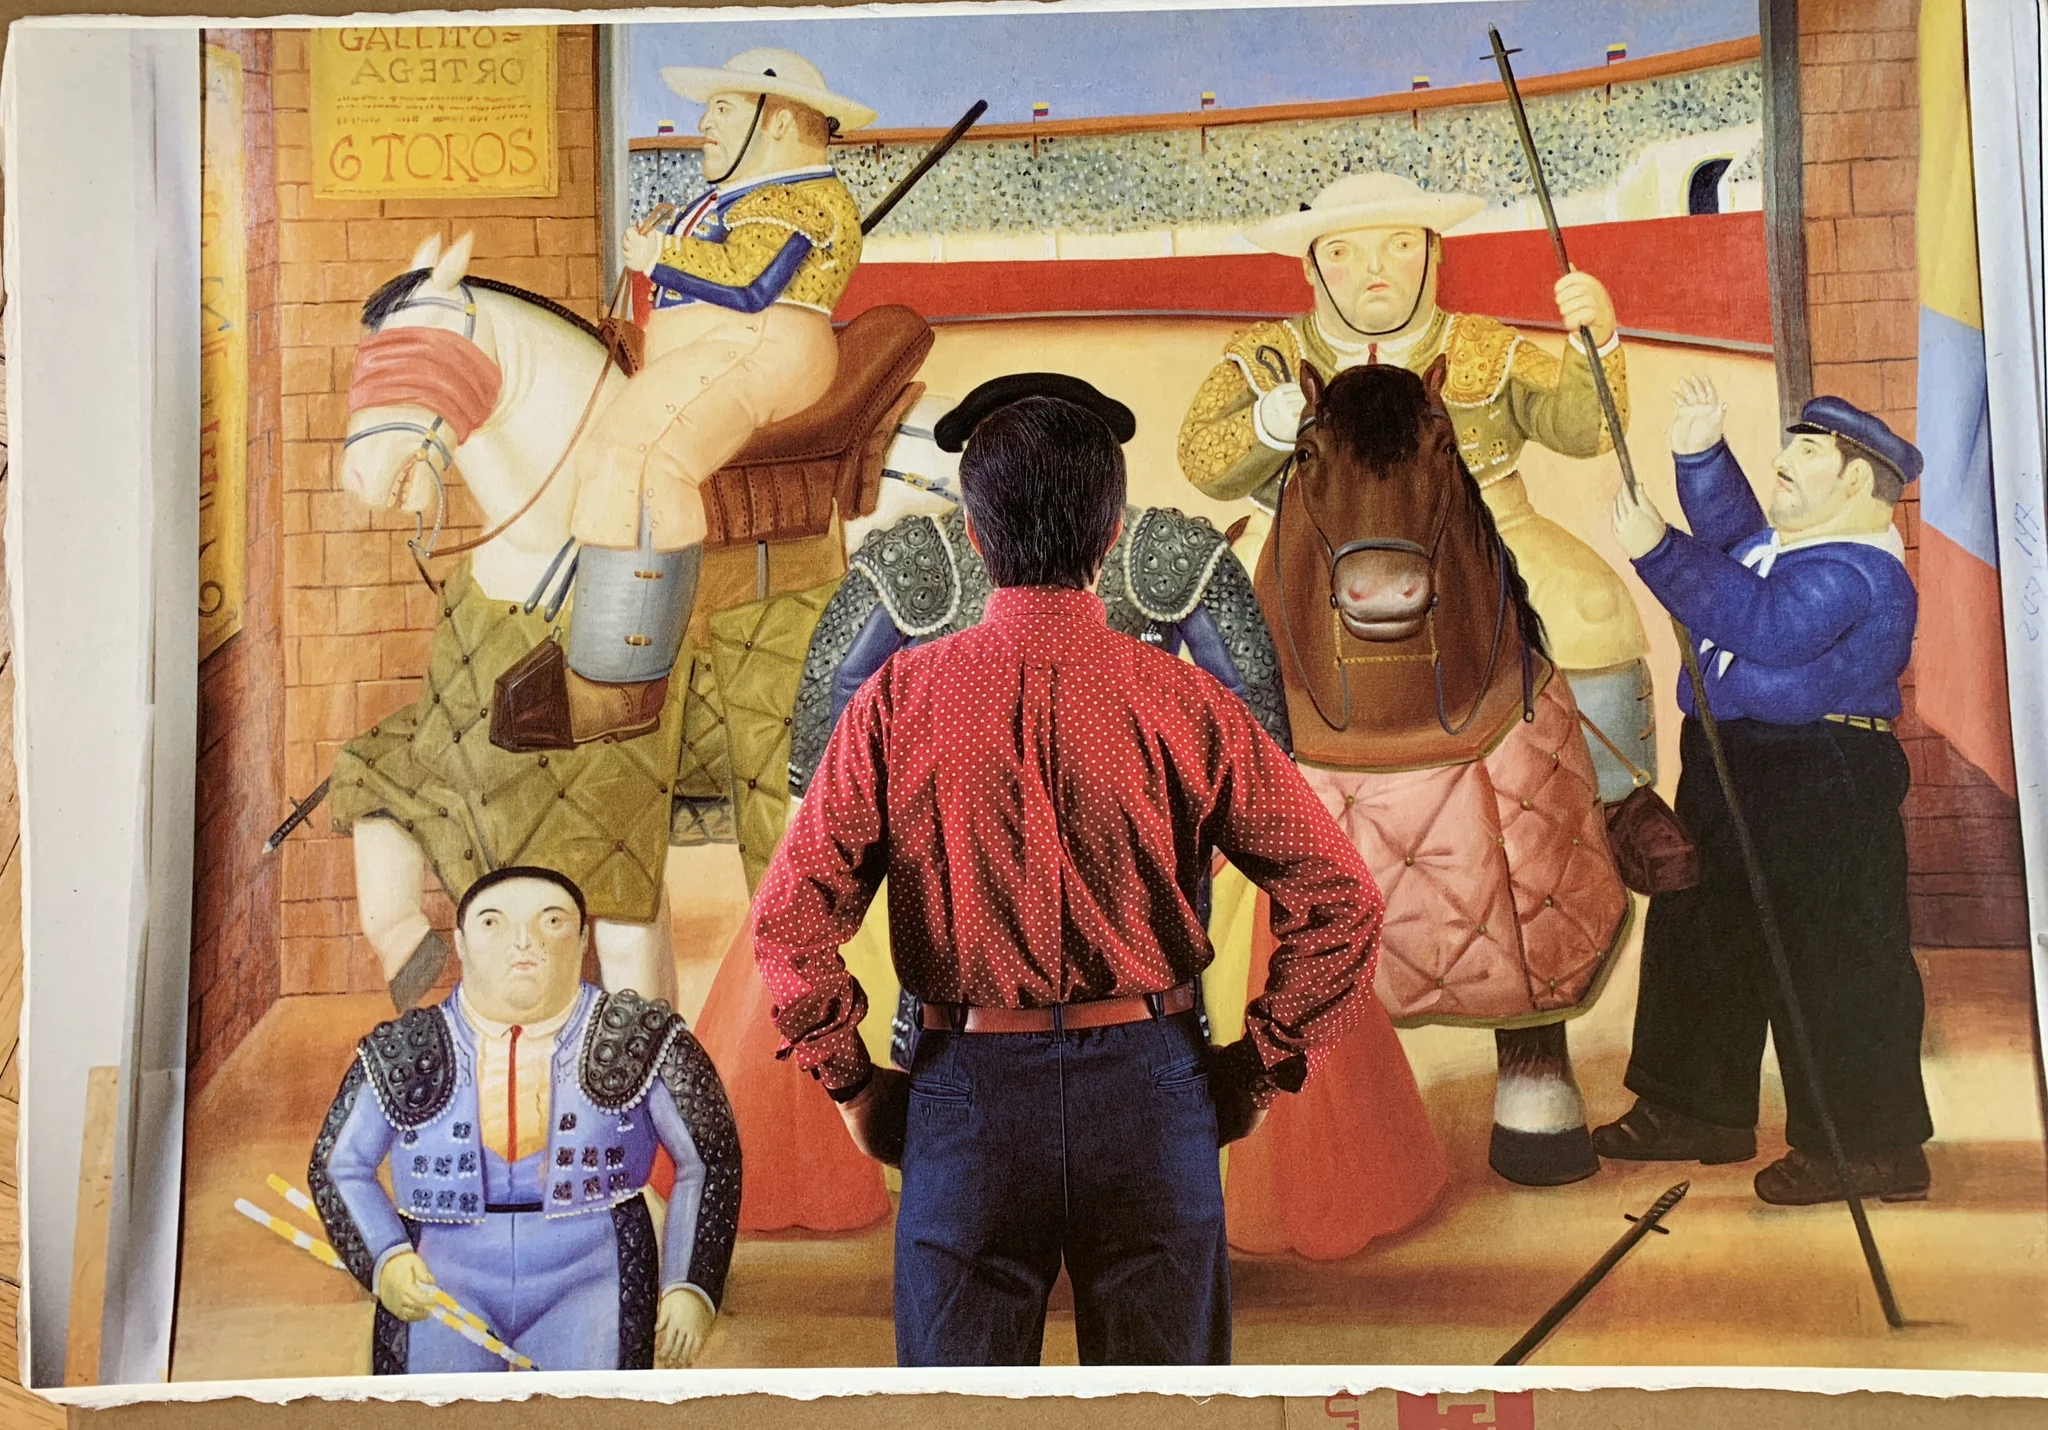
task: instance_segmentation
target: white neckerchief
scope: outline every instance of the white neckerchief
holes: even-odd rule
[[[1753,570],[1762,578],[1769,578],[1779,556],[1788,550],[1797,550],[1828,544],[1855,544],[1868,546],[1885,552],[1904,564],[1905,552],[1903,540],[1895,526],[1887,526],[1882,533],[1837,535],[1785,542],[1778,529],[1772,529],[1768,540],[1755,546],[1740,558],[1743,565]],[[1733,652],[1723,651],[1716,669],[1717,678],[1724,677],[1735,656]],[[1704,659],[1716,648],[1712,639],[1703,639],[1699,645],[1699,655]]]
[[[1318,315],[1314,319],[1316,331],[1328,347],[1342,359],[1345,368],[1364,365],[1377,349],[1377,360],[1390,365],[1404,366],[1408,356],[1426,339],[1430,337],[1438,322],[1439,312],[1433,307],[1419,330],[1404,338],[1389,340],[1341,340],[1331,334]]]

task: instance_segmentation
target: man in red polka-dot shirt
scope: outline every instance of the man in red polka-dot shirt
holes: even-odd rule
[[[892,656],[849,702],[753,905],[755,951],[790,1055],[833,1095],[858,1146],[904,1171],[896,1241],[896,1334],[901,1364],[1037,1364],[1048,1292],[1066,1264],[1084,1363],[1227,1363],[1230,1353],[1228,1270],[1217,1147],[1252,1131],[1277,1092],[1298,1090],[1369,997],[1384,903],[1356,851],[1247,707],[1207,672],[1108,627],[1092,586],[1122,521],[1130,411],[1077,379],[1026,373],[984,384],[939,425],[939,444],[964,452],[959,479],[971,538],[996,584],[981,625]],[[1276,950],[1240,1042],[1209,1049],[1195,1010],[1194,981],[1213,956],[1194,898],[1216,849],[1270,893]],[[912,1072],[873,1067],[858,1032],[867,999],[839,956],[885,876],[896,969],[921,1008]]]

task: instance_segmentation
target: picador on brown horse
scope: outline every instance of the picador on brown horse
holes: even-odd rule
[[[1500,1066],[1491,1162],[1507,1178],[1532,1185],[1571,1181],[1596,1171],[1562,1028],[1595,997],[1625,933],[1630,905],[1608,844],[1598,787],[1571,692],[1550,661],[1525,585],[1463,458],[1442,396],[1448,364],[1440,357],[1422,376],[1387,364],[1350,368],[1327,382],[1305,361],[1298,372],[1306,408],[1254,583],[1279,647],[1297,761],[1380,879],[1388,904],[1376,990],[1398,1024],[1446,1023],[1496,1029]],[[1347,1097],[1338,1050],[1327,1074],[1299,1099]],[[1312,1117],[1307,1105],[1274,1115]]]

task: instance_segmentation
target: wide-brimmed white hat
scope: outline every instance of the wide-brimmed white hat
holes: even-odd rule
[[[829,90],[819,67],[792,51],[775,48],[756,48],[737,55],[720,67],[682,66],[662,68],[662,79],[673,91],[687,99],[705,104],[716,94],[766,95],[787,99],[814,109],[837,122],[841,131],[864,128],[878,118],[876,111]]]
[[[1371,227],[1417,227],[1445,233],[1485,209],[1486,200],[1469,194],[1427,194],[1409,177],[1381,172],[1350,174],[1328,185],[1303,210],[1266,219],[1246,229],[1245,238],[1266,251],[1297,257],[1306,256],[1315,240],[1331,234]]]

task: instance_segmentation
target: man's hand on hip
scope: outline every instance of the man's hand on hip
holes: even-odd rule
[[[1248,1136],[1259,1128],[1267,1116],[1267,1110],[1256,1106],[1250,1088],[1229,1084],[1218,1086],[1212,1083],[1212,1094],[1216,1105],[1219,1146],[1227,1145]]]
[[[892,1068],[877,1067],[872,1070],[868,1084],[852,1100],[839,1104],[839,1110],[855,1146],[865,1155],[890,1166],[901,1166],[907,1126],[910,1083],[908,1074]]]
[[[1225,1145],[1251,1135],[1265,1120],[1266,1110],[1257,1106],[1254,1093],[1254,1072],[1257,1067],[1257,1056],[1243,1040],[1234,1044],[1210,1047],[1207,1057],[1209,1089],[1217,1115],[1219,1145]]]

